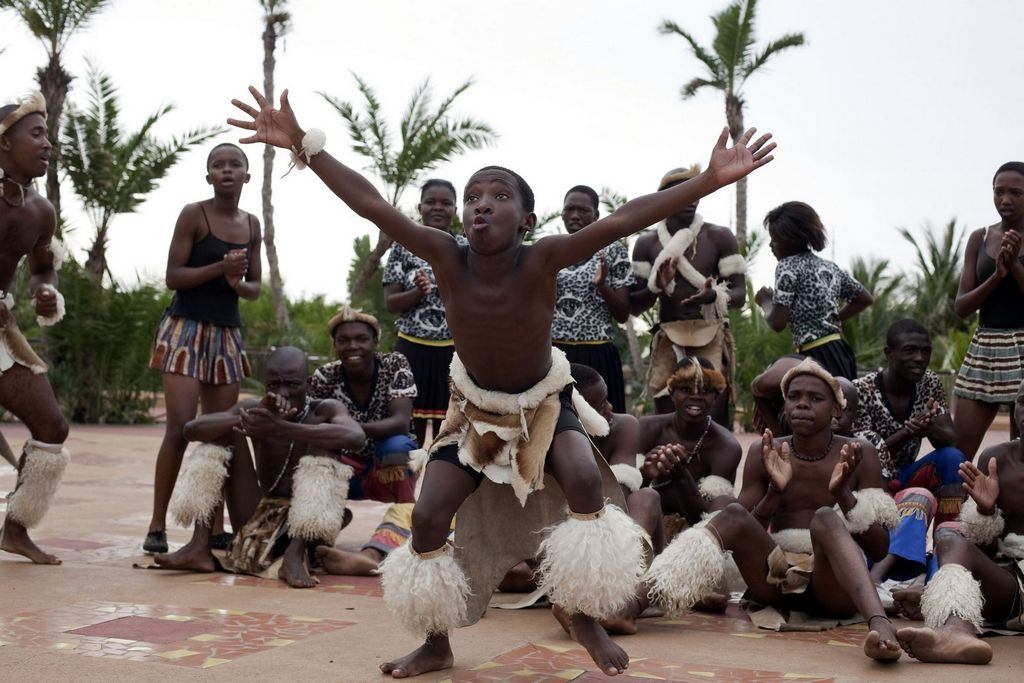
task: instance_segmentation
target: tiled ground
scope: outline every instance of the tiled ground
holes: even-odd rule
[[[315,577],[319,582],[315,590],[331,593],[341,593],[347,595],[378,597],[382,596],[379,577],[351,577],[316,574]],[[192,582],[200,585],[241,586],[254,588],[293,591],[287,584],[279,580],[259,578],[250,576],[227,574],[215,574]]]
[[[97,601],[70,605],[50,610],[19,613],[9,617],[0,617],[0,644],[58,650],[91,657],[142,662],[160,662],[187,667],[209,668],[226,664],[245,656],[293,644],[317,635],[351,626],[350,622],[303,616],[294,616],[216,608],[204,609]]]

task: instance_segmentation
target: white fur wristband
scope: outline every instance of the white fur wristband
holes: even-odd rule
[[[875,515],[873,507],[870,501],[865,499],[859,495],[859,492],[854,492],[854,496],[858,502],[848,511],[844,515],[838,504],[834,507],[843,519],[848,531],[853,535],[861,534],[869,529],[875,520]]]
[[[960,520],[969,539],[977,545],[987,545],[1001,536],[1005,528],[1005,522],[1002,511],[996,506],[993,515],[985,515],[981,514],[973,498],[968,497],[961,510]]]
[[[300,149],[292,148],[291,153],[292,166],[301,170],[306,168],[311,157],[321,152],[324,148],[326,141],[326,134],[320,129],[310,128],[302,138]]]

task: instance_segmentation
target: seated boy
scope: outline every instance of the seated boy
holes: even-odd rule
[[[337,459],[339,450],[360,448],[366,438],[338,401],[310,399],[307,395],[308,363],[306,354],[295,347],[277,348],[267,359],[265,382],[268,394],[261,400],[245,399],[228,412],[205,414],[185,424],[184,435],[187,440],[200,442],[186,458],[171,501],[171,512],[181,525],[195,525],[192,540],[176,552],[154,556],[157,564],[165,568],[212,572],[217,566],[210,549],[212,517],[226,485],[226,502],[236,534],[224,563],[227,569],[241,573],[262,574],[283,554],[279,577],[293,587],[304,588],[316,585],[307,570],[307,544],[332,543],[340,530],[352,468]],[[241,434],[252,439],[255,456],[255,469]]]
[[[978,467],[967,461],[959,466],[964,489],[970,497],[963,506],[960,517],[966,537],[947,528],[936,533],[935,550],[939,568],[921,595],[896,595],[905,602],[920,601],[920,610],[925,622],[925,628],[901,628],[897,634],[903,647],[913,657],[925,662],[984,664],[992,659],[992,647],[975,635],[982,624],[1005,630],[1024,631],[1024,441],[1019,439],[988,448],[981,454]],[[1024,386],[1022,382],[1014,406],[1014,419],[1019,429],[1024,426]]]
[[[425,644],[407,656],[381,665],[382,671],[401,678],[450,667],[453,663],[448,631],[480,615],[468,615],[466,598],[472,589],[446,541],[453,516],[485,477],[509,484],[522,504],[541,484],[548,469],[565,495],[570,517],[553,528],[542,545],[541,577],[551,599],[572,614],[572,633],[605,674],[623,673],[629,658],[606,634],[597,620],[616,613],[635,592],[643,567],[643,531],[617,507],[604,505],[599,467],[571,403],[571,375],[565,355],[552,348],[551,333],[557,271],[590,257],[600,249],[655,222],[769,162],[773,146],[764,135],[748,147],[754,131],[746,132],[732,149],[724,146],[729,132],[723,129],[706,172],[669,190],[635,199],[583,230],[523,244],[523,236],[537,225],[532,190],[521,176],[501,167],[486,167],[471,176],[465,188],[463,218],[469,246],[461,245],[449,233],[417,225],[383,198],[370,182],[325,152],[323,131],[303,131],[283,91],[280,110],[273,108],[255,88],[249,88],[260,109],[232,100],[251,119],[228,122],[255,133],[242,141],[292,149],[349,207],[432,266],[457,352],[451,365],[452,400],[426,466],[421,492],[414,509],[412,540],[392,552],[381,568],[386,605],[407,627],[425,636]]]

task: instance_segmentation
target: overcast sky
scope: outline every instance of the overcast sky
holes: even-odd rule
[[[680,38],[657,33],[661,20],[671,18],[708,44],[714,35],[709,15],[726,5],[725,0],[614,2],[609,0],[324,2],[292,0],[293,29],[278,49],[277,88],[288,87],[301,124],[326,130],[330,152],[359,169],[365,163],[352,152],[343,122],[315,91],[355,99],[352,71],[374,85],[390,119],[396,123],[415,85],[430,76],[438,98],[471,76],[477,83],[458,101],[456,112],[486,121],[500,134],[496,146],[466,155],[433,173],[461,187],[476,168],[493,163],[515,168],[533,185],[540,213],[560,208],[564,190],[577,183],[609,187],[631,197],[653,190],[665,169],[705,161],[724,119],[722,94],[709,90],[683,103],[679,86],[703,72]],[[750,178],[748,211],[752,227],[776,204],[796,198],[814,205],[834,237],[834,258],[845,267],[855,255],[883,257],[909,269],[913,252],[894,229],[938,227],[954,217],[971,229],[999,220],[991,202],[991,178],[998,164],[1024,156],[1021,28],[1024,24],[1024,3],[1009,0],[980,2],[863,0],[848,2],[761,0],[758,30],[762,41],[796,30],[805,33],[807,45],[780,54],[745,86],[747,123],[776,134],[776,161]],[[166,136],[198,124],[216,124],[234,113],[228,99],[243,96],[248,83],[262,84],[262,14],[256,0],[114,0],[88,30],[72,39],[63,60],[76,79],[70,98],[83,102],[86,57],[104,68],[120,88],[124,125],[133,129],[161,103],[176,104],[159,131]],[[309,170],[274,182],[279,254],[289,294],[322,293],[343,300],[353,237],[374,230],[330,194]],[[187,154],[135,214],[116,218],[110,236],[109,264],[117,279],[161,278],[174,222],[184,204],[208,197],[203,150]],[[33,87],[35,69],[44,62],[44,50],[11,12],[0,13],[0,96],[6,101]],[[73,229],[68,242],[82,256],[90,241],[92,229],[68,186],[62,198]],[[704,200],[700,210],[707,221],[731,225],[734,199],[728,188]],[[241,207],[260,216],[261,148],[249,148],[253,180],[242,194]],[[756,285],[769,284],[775,261],[765,250],[752,274]],[[418,197],[408,192],[403,202],[410,210]],[[279,153],[276,176],[286,168]]]

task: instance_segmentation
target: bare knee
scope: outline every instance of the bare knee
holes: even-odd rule
[[[971,544],[969,540],[957,532],[950,529],[944,529],[937,532],[934,542],[934,552],[936,556],[940,561],[952,561],[955,559],[960,560],[966,554],[965,552]]]
[[[823,506],[816,510],[809,526],[811,536],[819,538],[833,534],[841,530],[845,530],[845,526],[836,511],[832,507]]]
[[[725,506],[720,511],[715,517],[716,520],[729,521],[742,521],[751,517],[749,511],[742,505],[737,502],[732,502]]]
[[[416,504],[412,513],[412,528],[414,547],[418,552],[428,552],[442,546],[447,538],[451,523],[451,519],[441,519],[445,516],[438,513],[436,509],[429,509],[425,506]]]
[[[627,506],[631,515],[635,519],[639,518],[653,523],[661,517],[661,502],[660,495],[653,489],[647,488],[636,491],[630,494],[627,500]]]
[[[69,425],[63,416],[58,413],[55,417],[49,420],[44,424],[37,425],[31,430],[33,438],[46,443],[55,444],[63,444],[67,439],[69,432]]]

